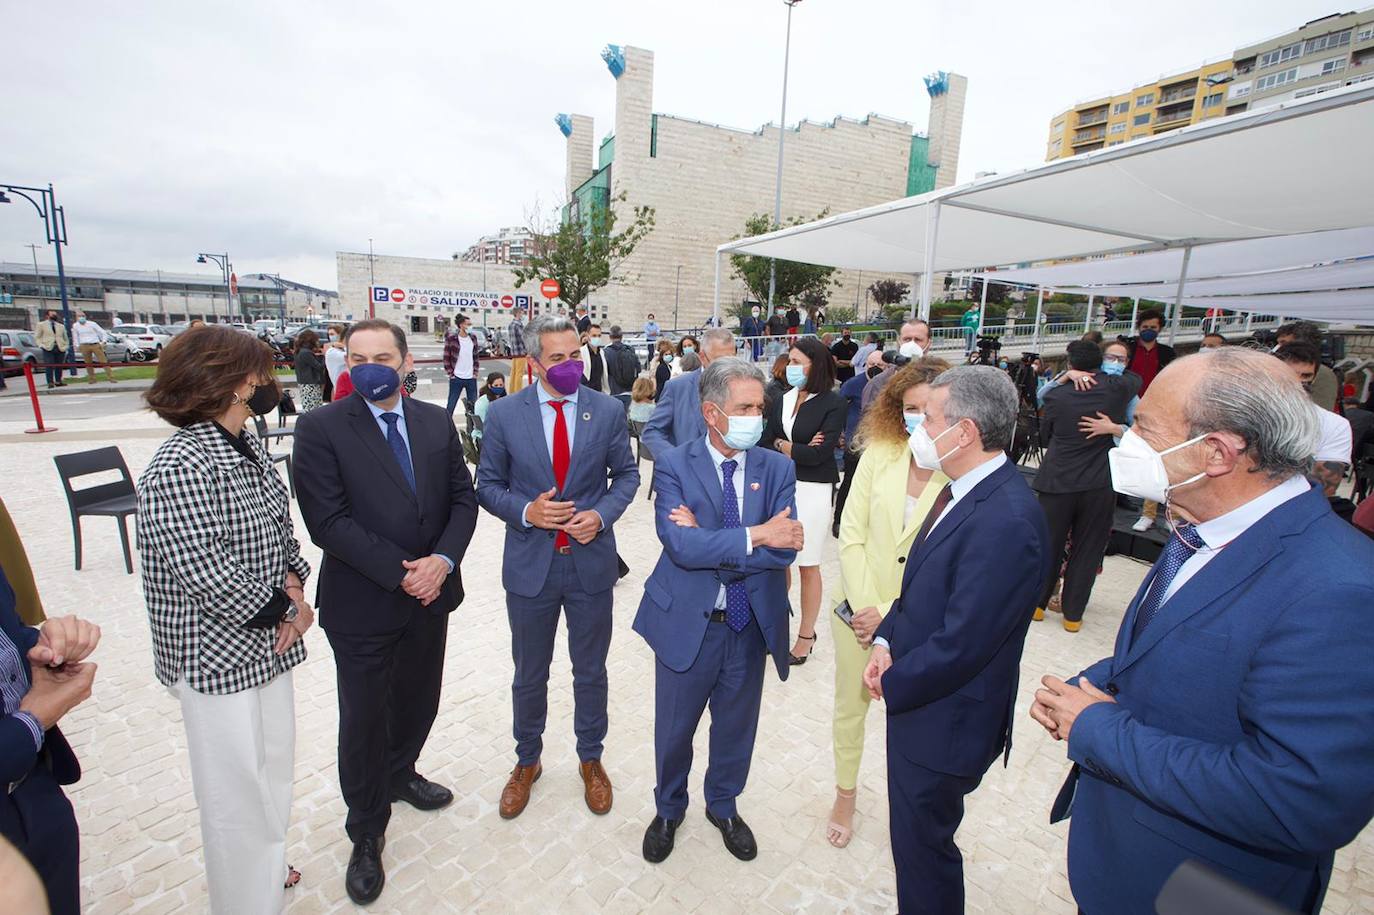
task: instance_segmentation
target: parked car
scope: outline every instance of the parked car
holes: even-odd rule
[[[24,364],[28,363],[36,369],[40,367],[43,361],[41,351],[36,342],[33,332],[20,329],[0,329],[0,369],[6,375],[22,374]]]
[[[110,334],[103,345],[108,362],[137,363],[146,361],[150,356],[140,347],[132,344],[124,336],[116,334]]]
[[[173,335],[164,328],[158,325],[122,324],[111,328],[110,333],[117,334],[125,338],[126,342],[142,350],[154,359],[159,357],[164,346],[171,341]]]
[[[189,322],[181,322],[168,325],[162,325],[168,334],[174,337],[186,331],[190,326]]]

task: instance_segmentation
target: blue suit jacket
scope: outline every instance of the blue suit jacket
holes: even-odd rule
[[[703,415],[699,388],[701,373],[699,369],[678,376],[668,381],[650,419],[644,427],[641,438],[654,457],[691,440],[705,438],[707,430]]]
[[[757,547],[747,556],[745,528],[762,523],[789,506],[795,519],[795,465],[779,453],[759,448],[749,450],[744,469],[744,492],[740,529],[722,530],[723,490],[703,436],[655,457],[656,528],[664,549],[648,580],[633,626],[668,668],[681,672],[690,668],[698,655],[722,584],[744,579],[751,607],[782,680],[788,676],[788,622],[791,611],[786,584],[786,570],[795,559],[796,551]],[[686,505],[696,517],[698,528],[679,527],[667,515],[680,505]]]
[[[478,468],[477,497],[482,507],[507,523],[502,573],[504,588],[511,594],[528,597],[538,595],[546,581],[554,552],[555,532],[523,525],[522,516],[526,505],[556,484],[544,434],[536,384],[492,403],[484,425],[481,460]],[[571,540],[576,571],[586,593],[599,593],[612,587],[619,576],[613,526],[635,495],[640,479],[630,444],[622,402],[583,385],[578,390],[570,464],[564,486],[554,499],[575,502],[575,510],[597,510],[605,528],[586,546]]]
[[[0,715],[0,784],[7,784],[21,779],[32,770],[37,760],[37,756],[32,735],[25,724],[12,716]],[[38,642],[39,630],[23,625],[17,614],[15,595],[2,571],[0,571],[0,627],[16,647],[21,656],[25,679],[32,682],[26,653]],[[44,749],[49,753],[54,777],[60,784],[72,784],[80,778],[80,766],[70,746],[58,727],[54,726],[45,732]]]
[[[1048,534],[1042,509],[1014,465],[1008,461],[973,488],[905,559],[902,594],[875,633],[889,641],[893,663],[881,683],[888,716],[888,749],[925,768],[956,776],[981,776],[1000,752],[1010,753],[1012,722],[1023,644],[1040,590],[1049,573]]]
[[[1130,634],[1149,576],[1123,619],[1114,654],[1081,674],[1114,695],[1117,702],[1092,705],[1075,720],[1067,748],[1077,764],[1055,807],[1058,819],[1072,803],[1068,875],[1078,904],[1088,913],[1154,913],[1153,901],[1170,874],[1185,860],[1193,857],[1291,908],[1309,912],[1324,892],[1335,849],[1352,841],[1374,814],[1374,544],[1331,512],[1319,488],[1280,505],[1229,544],[1167,602],[1132,646]]]

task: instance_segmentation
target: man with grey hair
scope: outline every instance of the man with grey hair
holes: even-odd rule
[[[1070,885],[1083,912],[1149,913],[1169,876],[1191,858],[1293,911],[1319,910],[1336,850],[1354,839],[1374,815],[1374,634],[1368,615],[1374,603],[1374,544],[1331,512],[1323,493],[1305,480],[1318,425],[1304,391],[1287,367],[1272,357],[1235,346],[1176,360],[1161,372],[1139,404],[1134,424],[1109,457],[1116,491],[1163,502],[1176,527],[1126,613],[1112,654],[1068,682],[1045,676],[1030,713],[1056,740],[1064,740],[1074,766],[1050,816],[1054,821],[1073,813],[1068,852]]]
[[[747,779],[759,715],[766,660],[771,654],[781,680],[789,676],[789,605],[786,572],[803,544],[802,526],[794,517],[795,470],[792,462],[777,452],[755,447],[763,431],[764,375],[758,367],[738,358],[716,358],[700,373],[701,436],[655,455],[656,531],[665,549],[646,584],[634,625],[655,653],[655,713],[656,813],[643,838],[644,859],[658,864],[672,852],[676,830],[688,806],[687,786],[697,725],[708,704],[711,711],[710,756],[704,784],[706,819],[720,830],[727,850],[742,861],[757,856],[756,838],[735,807]]]
[[[566,619],[573,676],[574,726],[586,804],[593,813],[606,814],[612,806],[612,784],[600,760],[607,728],[607,658],[612,628],[612,588],[618,577],[613,527],[639,488],[639,476],[629,443],[624,411],[615,399],[584,385],[579,334],[569,318],[549,315],[535,318],[525,330],[525,347],[538,382],[518,394],[498,399],[490,408],[485,422],[477,497],[482,507],[505,522],[506,534],[502,568],[515,668],[512,692],[517,761],[500,799],[499,814],[507,820],[519,815],[529,802],[531,787],[541,774],[542,735],[546,722],[548,677],[561,613]]]
[[[919,318],[910,318],[903,323],[899,329],[897,356],[901,364],[920,359],[930,349],[931,339],[931,330],[928,322]],[[899,367],[899,363],[883,360],[884,369],[864,389],[861,402],[862,408],[866,410]]]
[[[653,456],[690,440],[697,440],[706,435],[699,388],[702,377],[702,370],[685,371],[666,383],[661,397],[643,431],[641,441]],[[699,355],[703,371],[715,359],[733,357],[736,351],[735,340],[730,331],[723,328],[710,328],[701,333]]]
[[[917,466],[949,477],[917,532],[906,560],[900,595],[874,634],[872,654],[862,677],[872,696],[886,701],[888,720],[888,774],[891,845],[896,869],[899,912],[963,912],[963,861],[953,838],[963,815],[963,803],[998,756],[1009,757],[1020,658],[1038,594],[1049,573],[1048,533],[1043,512],[1030,488],[1004,452],[1017,419],[1018,395],[1006,372],[976,364],[950,369],[931,382],[923,423],[912,434],[911,447]]]

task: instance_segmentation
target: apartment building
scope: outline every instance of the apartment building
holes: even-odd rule
[[[535,241],[533,234],[525,227],[506,227],[499,230],[496,234],[483,236],[463,253],[459,259],[470,262],[522,266],[533,252]]]
[[[1200,121],[1307,96],[1374,78],[1374,6],[1360,11],[1334,14],[1313,20],[1289,32],[1237,49],[1230,55],[1187,70],[1171,73],[1120,93],[1090,99],[1056,115],[1051,122],[1046,152],[1046,161],[1063,158],[1179,128]]]

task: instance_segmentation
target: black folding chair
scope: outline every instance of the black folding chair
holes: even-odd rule
[[[468,413],[467,418],[467,429],[459,429],[460,442],[464,452],[465,460],[475,467],[480,464],[481,444],[481,437],[475,434],[483,428],[483,420],[474,413]]]
[[[270,430],[264,416],[254,415],[253,420],[257,434],[263,442],[274,465],[280,463],[285,465],[287,482],[290,496],[295,497],[292,457],[291,452],[272,452],[272,443],[294,437],[294,429],[284,429]]]
[[[113,517],[117,519],[127,574],[133,574],[130,545],[126,519],[137,512],[136,490],[127,466],[118,447],[112,446],[89,451],[53,456],[66,494],[72,521],[75,549],[75,570],[82,569],[83,544],[80,518],[84,515]],[[93,486],[78,490],[73,488],[72,482],[75,478],[112,470],[119,470],[122,480]]]
[[[641,421],[628,421],[630,430],[630,437],[636,441],[636,463],[638,468],[645,458],[651,463],[654,459],[651,451],[642,440],[642,433],[646,424]],[[653,476],[651,470],[650,477],[650,483],[645,499],[652,499],[653,493]]]

